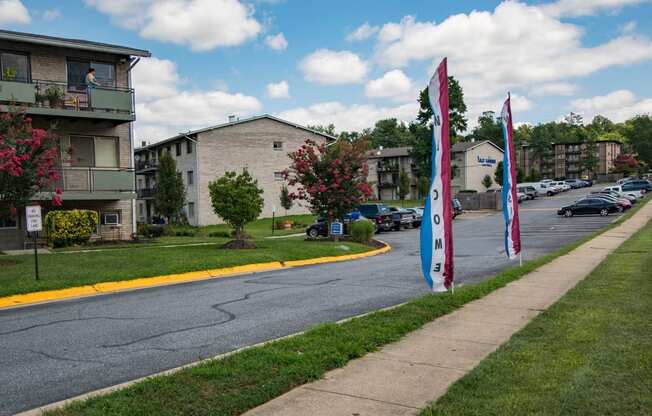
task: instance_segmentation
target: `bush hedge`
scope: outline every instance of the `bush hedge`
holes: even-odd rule
[[[96,230],[99,222],[99,216],[97,212],[90,210],[69,210],[51,211],[46,214],[45,221],[45,226],[50,244],[55,247],[63,247],[86,243]]]
[[[359,220],[352,223],[350,229],[351,237],[353,241],[365,244],[370,242],[375,232],[375,227],[373,222],[368,220]]]

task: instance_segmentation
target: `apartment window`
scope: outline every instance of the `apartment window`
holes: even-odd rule
[[[138,182],[138,189],[143,189],[144,187],[144,183],[142,178],[139,178],[137,182]]]
[[[195,216],[195,206],[194,202],[190,202],[189,201],[187,211],[188,209],[188,218],[194,218]]]
[[[28,55],[19,53],[7,52],[0,52],[0,79],[5,81],[24,82],[22,83],[30,82],[30,68]]]
[[[190,186],[194,184],[194,172],[192,171],[187,171],[187,185]]]
[[[285,180],[285,176],[284,172],[274,172],[274,179],[278,181],[280,181]]]
[[[103,212],[101,218],[101,224],[104,225],[120,225],[120,212],[118,211],[106,211],[108,212]]]
[[[145,215],[145,204],[141,204],[143,203],[139,204],[139,214],[141,217]]]
[[[101,86],[108,87],[116,87],[115,64],[99,62],[76,60],[67,60],[67,78],[69,88],[84,90],[86,89],[86,85],[85,78],[89,68],[95,68],[95,79]]]
[[[114,168],[119,166],[119,160],[118,139],[110,137],[78,136],[69,136],[69,149],[62,149],[66,153],[72,167],[101,167]]]
[[[181,156],[182,147],[181,143],[176,143],[175,146],[175,152],[176,156]]]
[[[186,153],[189,154],[193,153],[193,142],[189,140],[187,140],[186,143]]]
[[[276,150],[283,150],[283,142],[279,141],[275,141],[274,143],[273,141],[273,149]]]
[[[17,218],[15,214],[12,215],[9,209],[4,208],[0,208],[0,229],[17,229]]]

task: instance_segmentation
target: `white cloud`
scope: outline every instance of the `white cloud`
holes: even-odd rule
[[[378,79],[370,80],[365,87],[365,95],[370,98],[401,98],[410,93],[414,93],[413,83],[411,79],[405,75],[403,71],[397,69],[388,72]],[[412,94],[411,98],[415,98],[417,94]]]
[[[327,85],[354,83],[359,83],[364,81],[369,69],[369,65],[357,55],[349,51],[334,51],[326,49],[320,49],[307,56],[301,61],[300,66],[305,78],[312,82]]]
[[[283,51],[287,49],[288,43],[283,33],[279,33],[276,35],[270,35],[265,38],[265,42],[267,46],[274,50],[279,51]]]
[[[555,17],[567,16],[568,17],[577,17],[581,16],[594,15],[602,11],[617,11],[624,7],[637,5],[650,2],[650,0],[558,0],[558,1],[540,6],[545,13]]]
[[[26,24],[30,22],[31,18],[29,12],[20,0],[0,0],[0,24]]]
[[[616,122],[621,122],[637,115],[644,114],[652,114],[652,99],[638,99],[634,93],[628,90],[617,90],[605,95],[573,100],[570,104],[572,110],[583,115],[586,122],[589,122],[595,115],[602,115],[607,117]]]
[[[215,89],[211,89],[196,91],[183,89],[183,84],[174,62],[167,60],[155,58],[144,59],[134,68],[132,81],[136,92],[136,104],[137,121],[135,125],[136,136],[138,141],[145,139],[152,141],[157,141],[171,136],[183,131],[204,127],[226,121],[229,115],[234,114],[242,117],[249,116],[261,110],[262,105],[257,98],[239,93],[232,93]]]
[[[561,82],[552,83],[540,84],[535,86],[530,89],[530,93],[535,96],[571,96],[576,94],[579,89],[577,85],[569,83]]]
[[[360,26],[355,30],[347,35],[346,39],[351,42],[356,41],[362,41],[367,39],[378,33],[380,28],[377,26],[372,26],[367,22]]]
[[[84,0],[87,5],[94,7],[101,12],[110,15],[115,23],[121,26],[137,30],[142,37],[170,43],[185,45],[196,51],[206,51],[221,47],[235,46],[254,38],[262,31],[262,26],[253,16],[254,11],[252,7],[244,4],[237,0]]]
[[[513,1],[506,1],[497,6],[494,11],[474,11],[468,14],[453,15],[440,22],[418,21],[412,16],[405,17],[398,23],[388,23],[381,29],[376,47],[375,62],[390,68],[400,68],[419,61],[429,61],[428,77],[443,57],[448,56],[449,73],[459,80],[463,88],[469,112],[470,124],[482,110],[499,110],[500,107],[490,107],[509,91],[523,94],[546,85],[548,90],[555,89],[559,92],[570,93],[560,84],[568,84],[570,79],[586,76],[606,68],[630,65],[652,58],[652,42],[644,36],[628,35],[617,36],[603,43],[587,46],[582,45],[583,28],[573,24],[563,22],[543,12],[540,8]]]
[[[396,118],[407,123],[414,120],[418,111],[418,104],[415,102],[393,107],[379,107],[367,104],[363,105],[356,104],[348,105],[338,102],[324,102],[315,104],[308,107],[304,107],[287,110],[278,114],[279,117],[288,120],[304,125],[326,125],[333,123],[336,127],[337,131],[361,131],[366,128],[372,128],[378,120],[388,118]]]
[[[625,34],[629,34],[634,33],[637,27],[637,22],[635,21],[629,21],[621,26],[620,29],[621,33]]]
[[[43,19],[47,21],[52,21],[57,19],[61,16],[61,12],[57,9],[48,9],[50,10],[45,10],[43,13]]]
[[[266,86],[267,93],[268,97],[276,99],[290,98],[289,91],[289,86],[287,81],[281,81],[277,83],[271,83]]]

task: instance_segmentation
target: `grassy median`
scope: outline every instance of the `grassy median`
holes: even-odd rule
[[[431,407],[422,412],[420,416],[461,415],[506,415],[525,414],[548,415],[651,415],[652,409],[652,221],[610,256],[583,281],[516,335],[506,344],[486,359],[474,370],[456,383]]]
[[[0,297],[11,295],[45,290],[66,288],[96,283],[220,268],[255,263],[296,260],[359,253],[372,250],[369,246],[350,242],[306,241],[302,238],[293,238],[273,240],[267,239],[256,239],[257,249],[249,250],[226,250],[219,247],[229,240],[225,238],[214,238],[211,245],[189,245],[174,247],[129,246],[124,248],[100,251],[78,252],[58,252],[39,256],[40,270],[40,280],[36,281],[34,277],[34,259],[32,255],[10,256],[0,256]]]

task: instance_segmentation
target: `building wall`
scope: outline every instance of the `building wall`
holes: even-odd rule
[[[274,173],[283,171],[289,168],[290,160],[287,154],[296,150],[309,138],[319,143],[326,143],[326,137],[273,120],[263,118],[252,121],[212,130],[198,134],[199,147],[197,152],[199,159],[199,225],[207,225],[223,222],[213,212],[208,186],[209,182],[214,181],[228,171],[240,172],[246,167],[252,176],[258,180],[258,184],[264,191],[264,207],[260,217],[272,217],[272,206],[275,206],[277,215],[283,215],[284,211],[280,206],[279,197],[284,181],[275,178]],[[309,213],[308,208],[295,203],[289,214]],[[273,150],[274,141],[283,142],[283,150]]]
[[[403,169],[409,177],[410,189],[405,199],[418,199],[417,178],[412,166],[412,158],[408,156],[401,156],[383,157],[375,156],[369,158],[367,162],[369,169],[367,180],[372,186],[374,193],[372,199],[391,200],[399,200],[399,195],[398,191],[399,175]],[[383,170],[378,164],[395,164],[396,168],[392,170]],[[387,186],[381,186],[381,184],[390,184]]]
[[[482,183],[485,176],[489,175],[494,182],[494,175],[498,162],[502,161],[503,156],[503,152],[492,145],[488,143],[483,143],[476,147],[469,149],[466,153],[466,165],[465,169],[466,175],[466,189],[479,191],[483,193],[486,189]],[[500,187],[502,184],[493,183],[492,188]]]

